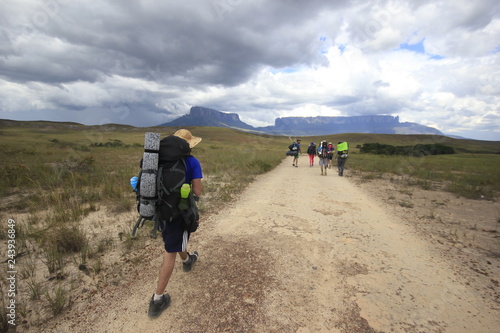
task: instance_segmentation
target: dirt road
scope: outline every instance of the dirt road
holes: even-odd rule
[[[338,177],[332,169],[327,176],[320,176],[319,167],[309,168],[302,158],[300,167],[294,168],[288,159],[273,171],[258,178],[243,194],[238,201],[217,214],[204,219],[198,232],[193,235],[190,248],[200,253],[199,261],[190,273],[183,273],[179,261],[167,290],[172,298],[172,306],[154,321],[146,315],[148,301],[155,287],[157,271],[161,261],[161,240],[151,240],[143,251],[145,259],[137,264],[119,286],[109,286],[109,290],[90,304],[72,309],[52,331],[59,332],[375,332],[497,332],[500,326],[499,311],[478,296],[475,289],[463,275],[459,266],[440,256],[431,243],[384,209],[379,202],[355,185],[349,177]]]

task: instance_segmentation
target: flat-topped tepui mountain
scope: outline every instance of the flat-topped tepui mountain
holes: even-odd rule
[[[238,114],[234,113],[226,113],[207,108],[195,106],[191,108],[189,113],[174,120],[168,123],[161,124],[160,126],[165,126],[169,127],[174,126],[199,126],[222,127],[249,130],[256,130],[251,126],[241,121]]]
[[[252,131],[276,135],[310,136],[328,134],[351,133],[405,134],[421,134],[444,135],[439,130],[426,126],[415,123],[407,122],[400,123],[398,116],[378,115],[335,117],[320,116],[314,117],[286,117],[276,118],[274,126],[260,127],[254,127],[241,121],[238,114],[234,113],[227,113],[204,107],[195,106],[191,108],[189,113],[170,122],[159,125],[162,126],[197,126],[226,127],[248,131]]]

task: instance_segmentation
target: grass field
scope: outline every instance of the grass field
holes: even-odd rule
[[[86,126],[69,123],[35,122],[4,122],[0,129],[2,160],[0,164],[0,198],[16,195],[24,199],[1,204],[5,212],[26,209],[33,212],[45,207],[59,206],[80,206],[79,211],[84,212],[97,202],[103,202],[117,210],[129,210],[134,202],[128,180],[139,172],[138,162],[142,156],[145,131],[156,131],[165,135],[173,133],[175,129],[162,127],[146,129],[120,125]],[[377,177],[383,174],[392,174],[404,177],[418,185],[430,188],[434,184],[461,195],[474,198],[486,197],[493,198],[500,185],[500,142],[450,139],[444,136],[364,134],[339,134],[320,137],[303,137],[303,151],[310,141],[319,142],[323,139],[333,142],[346,141],[350,143],[350,154],[348,168],[367,177]],[[190,129],[204,140],[192,152],[202,163],[205,175],[206,192],[208,199],[204,209],[215,207],[230,199],[254,179],[255,175],[269,171],[283,159],[289,139],[284,137],[252,134],[223,128],[201,127]],[[359,153],[359,146],[370,142],[403,145],[442,143],[453,147],[459,153],[451,155],[429,156],[422,158],[372,155]],[[73,213],[76,220],[79,213]]]
[[[43,263],[48,274],[55,275],[62,271],[65,265],[81,265],[92,261],[91,274],[98,275],[104,268],[96,253],[105,252],[113,243],[113,239],[105,237],[91,243],[91,236],[79,226],[78,222],[91,213],[103,210],[116,214],[135,211],[135,197],[128,180],[139,173],[139,161],[142,157],[145,131],[160,132],[163,136],[174,133],[177,128],[138,128],[120,125],[86,126],[68,123],[0,121],[0,146],[2,154],[0,165],[0,204],[2,220],[22,218],[16,228],[18,251],[28,253],[23,265],[22,282],[30,292],[30,298],[52,309],[52,314],[57,315],[61,310],[61,303],[67,306],[66,295],[60,285],[47,288],[34,279],[34,262]],[[500,142],[460,140],[439,136],[360,134],[343,134],[311,137],[302,137],[303,152],[310,141],[318,143],[324,139],[332,142],[347,141],[351,144],[347,169],[365,179],[384,177],[393,177],[408,184],[430,189],[443,189],[470,198],[497,199],[500,186]],[[286,137],[253,134],[224,128],[195,127],[190,129],[194,135],[202,137],[203,141],[193,149],[193,153],[201,162],[204,173],[205,194],[200,202],[201,213],[213,213],[233,199],[258,175],[270,171],[283,161],[290,140]],[[441,143],[453,147],[458,154],[421,157],[384,156],[358,153],[361,144],[373,142],[395,145],[407,145]],[[7,241],[7,228],[1,228],[0,233],[2,243]],[[5,313],[0,311],[3,325]],[[2,301],[6,297],[2,288]],[[130,234],[123,238],[130,240]]]
[[[80,202],[87,203],[95,201],[103,201],[118,208],[129,209],[131,193],[129,179],[139,172],[139,161],[143,154],[144,132],[149,131],[157,131],[165,135],[173,133],[174,129],[164,128],[140,129],[122,126],[113,129],[77,126],[72,129],[49,126],[38,128],[12,127],[1,129],[1,147],[3,156],[1,166],[0,195],[4,197],[15,194],[26,196],[29,209],[34,210],[54,204],[49,193],[55,192],[62,193],[58,199],[70,201],[77,196]],[[193,154],[201,160],[207,181],[207,193],[212,193],[211,186],[216,185],[220,196],[227,197],[253,179],[255,175],[269,171],[281,161],[284,156],[282,147],[286,147],[288,139],[277,137],[268,137],[242,133],[232,130],[209,128],[191,129],[204,140],[193,150]],[[22,203],[22,208],[27,205],[26,201]]]

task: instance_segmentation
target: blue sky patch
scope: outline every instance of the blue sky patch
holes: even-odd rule
[[[400,49],[403,49],[411,51],[422,54],[426,54],[429,55],[430,59],[436,60],[440,60],[446,58],[443,56],[439,55],[429,54],[425,51],[425,47],[424,44],[425,38],[422,39],[422,40],[417,43],[413,44],[404,43],[400,44]]]
[[[400,44],[400,49],[405,49],[416,52],[417,53],[425,53],[424,42],[425,39],[422,39],[421,41],[415,44],[411,44],[405,43]]]
[[[270,72],[274,74],[281,73],[286,73],[286,74],[298,72],[299,70],[299,69],[291,67],[284,67],[286,68],[281,68],[275,69],[277,68],[272,68],[271,67]]]
[[[347,45],[345,44],[341,44],[337,45],[337,46],[340,51],[341,56],[344,52]]]
[[[439,60],[443,59],[446,57],[439,55],[432,55],[431,54],[430,59]]]

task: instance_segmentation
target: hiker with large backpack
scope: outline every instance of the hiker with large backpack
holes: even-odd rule
[[[307,150],[307,154],[309,155],[310,167],[313,167],[314,165],[314,159],[316,155],[317,151],[316,144],[313,142],[311,142]]]
[[[339,176],[343,176],[346,160],[347,162],[348,154],[348,143],[346,142],[338,142],[337,147],[337,158],[338,174]]]
[[[321,170],[321,175],[327,175],[327,170],[329,161],[329,157],[331,154],[331,152],[325,139],[320,144],[318,150],[319,163]]]
[[[328,169],[332,169],[331,168],[333,164],[333,158],[335,149],[332,143],[333,142],[329,142],[328,144],[328,148],[330,151],[330,153],[328,157],[329,161],[328,162]]]
[[[185,129],[180,129],[173,134],[164,138],[160,142],[158,150],[145,148],[145,154],[157,154],[157,169],[153,168],[147,169],[143,165],[146,160],[143,158],[140,182],[147,179],[144,175],[155,174],[157,192],[155,196],[145,197],[141,192],[139,211],[141,216],[134,229],[134,233],[139,226],[141,218],[155,221],[154,233],[161,231],[164,243],[163,259],[155,292],[150,300],[148,313],[149,317],[158,317],[171,303],[169,294],[164,293],[174,268],[177,253],[183,261],[183,271],[190,271],[199,256],[196,251],[191,253],[187,252],[187,245],[191,233],[197,230],[199,217],[195,201],[203,192],[203,186],[202,181],[203,175],[200,163],[191,153],[191,149],[200,142],[201,138],[192,136],[191,132]],[[145,213],[149,209],[155,211],[150,215]]]
[[[301,153],[301,149],[300,145],[301,141],[300,139],[296,139],[296,142],[292,142],[292,144],[290,144],[289,148],[291,152],[294,152],[293,156],[292,166],[298,167],[298,159]]]

